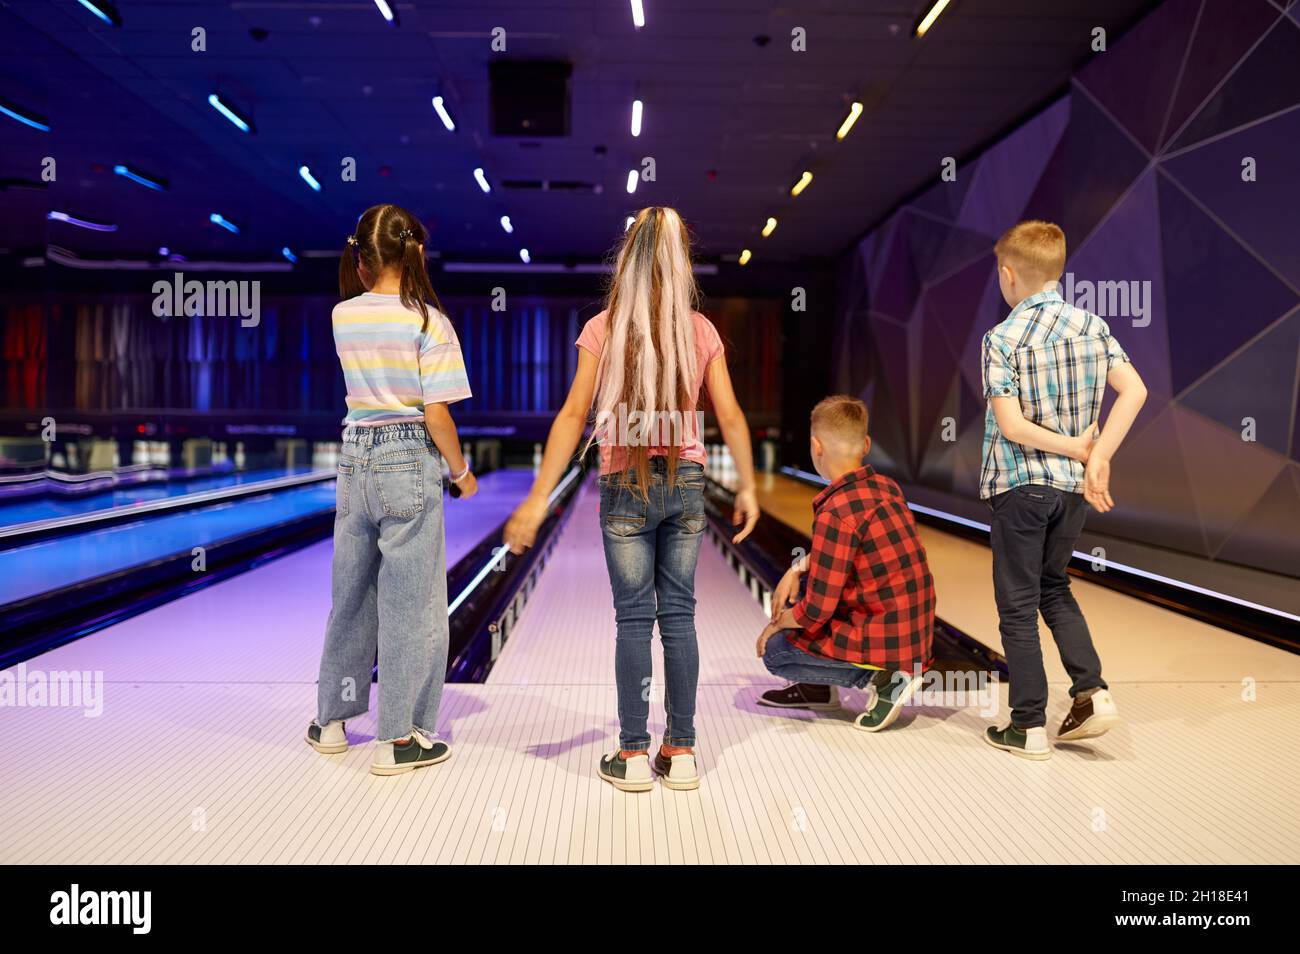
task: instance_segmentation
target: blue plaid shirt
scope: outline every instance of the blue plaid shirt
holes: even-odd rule
[[[991,398],[1018,396],[1024,418],[1049,430],[1074,437],[1099,418],[1107,373],[1116,364],[1130,360],[1100,317],[1066,303],[1057,291],[1044,291],[1021,301],[1006,318],[984,336],[982,346],[982,378],[987,407],[979,496],[986,499],[1023,484],[1047,485],[1067,492],[1082,492],[1084,467],[1077,461],[1006,440],[998,429],[991,402]]]

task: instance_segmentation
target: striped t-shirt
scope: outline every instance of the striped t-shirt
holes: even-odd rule
[[[368,292],[335,305],[332,316],[333,333],[346,384],[348,412],[343,423],[366,425],[393,423],[422,418],[425,404],[452,403],[472,396],[458,339],[448,317],[430,307],[427,330],[421,331],[422,317],[419,312],[402,306],[398,295]]]

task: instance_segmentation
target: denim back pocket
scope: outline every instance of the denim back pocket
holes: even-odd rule
[[[683,473],[679,472],[676,484],[682,508],[682,522],[685,530],[689,533],[698,533],[704,530],[706,522],[703,497],[704,493],[704,476],[702,471],[696,472],[693,468]]]
[[[354,479],[355,464],[346,460],[340,460],[338,464],[336,483],[336,513],[338,517],[346,516],[350,509],[350,500]]]
[[[616,536],[630,536],[643,529],[647,521],[648,502],[634,486],[622,484],[621,477],[601,478],[601,511],[602,525],[607,531]]]
[[[385,515],[400,518],[411,518],[424,510],[424,499],[423,462],[412,455],[402,455],[376,463],[373,468],[377,490]]]

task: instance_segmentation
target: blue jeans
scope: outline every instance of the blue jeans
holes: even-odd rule
[[[379,742],[407,737],[415,727],[429,734],[434,733],[445,675],[449,642],[442,487],[443,460],[421,422],[345,428],[338,470],[332,577],[332,600],[318,680],[318,723],[351,718],[368,711],[372,666],[379,651]]]
[[[705,523],[703,504],[704,471],[700,464],[680,461],[674,484],[668,485],[666,459],[652,457],[649,485],[641,496],[634,473],[628,476],[633,486],[621,486],[622,474],[603,475],[600,479],[600,513],[604,550],[613,594],[617,632],[615,662],[621,748],[630,751],[647,751],[650,741],[647,726],[652,668],[650,641],[657,620],[665,658],[666,745],[693,747],[695,741],[694,718],[698,672],[694,584],[696,567]]]
[[[768,671],[790,682],[818,685],[833,685],[845,688],[865,688],[875,677],[883,675],[887,684],[892,674],[884,670],[865,669],[846,662],[812,654],[791,644],[783,631],[773,635],[766,645],[763,660]]]

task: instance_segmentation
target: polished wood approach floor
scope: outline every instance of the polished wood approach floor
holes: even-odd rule
[[[696,792],[618,793],[594,775],[596,759],[614,745],[613,616],[590,485],[488,683],[447,687],[442,728],[455,749],[450,762],[394,779],[367,774],[374,714],[348,725],[354,747],[343,756],[318,756],[300,740],[314,709],[316,655],[328,605],[328,578],[304,551],[161,608],[164,628],[140,617],[29,662],[44,671],[100,667],[105,678],[104,713],[91,719],[75,708],[0,708],[0,862],[365,863],[1293,863],[1300,859],[1300,820],[1293,797],[1300,784],[1294,729],[1300,718],[1300,670],[1292,656],[1233,637],[1166,641],[1159,652],[1124,652],[1094,617],[1125,723],[1099,741],[1059,746],[1050,762],[1023,762],[981,742],[981,728],[1005,713],[1005,689],[991,707],[952,698],[929,697],[882,734],[858,733],[849,722],[862,697],[849,693],[842,713],[819,715],[763,709],[754,701],[773,681],[753,654],[762,612],[710,542],[703,547],[698,578],[701,669],[697,724],[703,784]],[[926,533],[945,612],[985,613],[987,563]],[[270,572],[284,595],[283,606],[249,605],[250,578]],[[1062,717],[1066,687],[1054,680],[1049,719]],[[663,728],[657,687],[652,685],[652,731]],[[1143,605],[1127,600],[1128,616],[1142,620]],[[1128,640],[1160,637],[1135,625]],[[1090,593],[1086,610],[1101,615]]]

